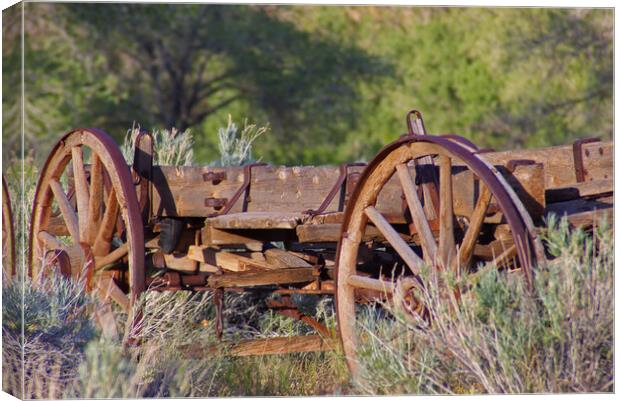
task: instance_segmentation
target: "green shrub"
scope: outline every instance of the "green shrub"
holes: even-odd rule
[[[173,128],[170,130],[160,130],[156,129],[151,132],[153,139],[153,164],[157,165],[174,166],[191,166],[194,162],[194,154],[193,150],[194,142],[193,134],[190,130],[182,131]],[[133,163],[134,153],[134,143],[137,136],[141,131],[140,127],[135,127],[127,131],[121,150],[128,164]]]
[[[232,116],[228,114],[228,122],[227,127],[222,127],[218,129],[220,161],[216,165],[224,167],[229,166],[242,166],[256,161],[252,155],[252,145],[257,138],[269,131],[269,126],[257,127],[256,123],[248,125],[248,119],[245,120],[243,129],[239,133],[239,127],[232,120]]]

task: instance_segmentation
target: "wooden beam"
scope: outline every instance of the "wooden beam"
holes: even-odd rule
[[[561,217],[565,215],[570,215],[578,213],[591,211],[596,209],[600,210],[613,207],[613,196],[607,196],[594,199],[581,198],[563,202],[552,203],[546,206],[545,213],[547,215],[553,213]]]
[[[265,251],[264,256],[268,264],[280,268],[312,267],[312,265],[303,259],[293,254],[282,249],[277,248],[273,248]]]
[[[267,212],[247,212],[243,213],[236,213],[219,216],[207,219],[207,223],[213,227],[219,229],[293,229],[301,223],[303,216],[299,213]]]
[[[552,203],[571,200],[579,198],[588,197],[611,193],[614,191],[614,186],[613,179],[605,179],[601,180],[595,180],[576,183],[564,187],[549,189],[545,190],[546,203]]]
[[[224,342],[220,344],[208,347],[203,347],[192,345],[181,348],[183,355],[189,358],[202,358],[216,354],[220,352],[226,355],[239,357],[272,355],[302,352],[320,352],[329,351],[337,348],[337,341],[333,339],[325,338],[319,335],[303,335],[305,336],[278,337],[240,341],[236,343]]]
[[[236,253],[222,251],[206,246],[191,245],[188,250],[187,258],[199,262],[218,266],[224,270],[236,272],[252,271],[258,269],[270,270],[271,269],[277,269],[278,265],[273,265],[264,260],[252,258]]]
[[[579,227],[586,228],[594,226],[594,225],[599,226],[605,221],[609,226],[609,227],[613,227],[613,222],[614,208],[606,208],[608,209],[595,210],[583,212],[567,215],[567,218],[572,227]]]
[[[234,287],[238,288],[268,285],[289,284],[309,282],[314,281],[313,268],[294,268],[292,269],[283,269],[254,272],[230,273],[219,275],[211,275],[208,279],[208,283],[210,287],[215,288]]]

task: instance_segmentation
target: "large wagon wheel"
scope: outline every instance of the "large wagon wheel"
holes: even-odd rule
[[[87,290],[96,291],[99,301],[95,316],[107,337],[117,337],[117,330],[110,301],[117,303],[131,318],[131,306],[145,287],[144,256],[144,235],[140,209],[129,168],[115,142],[104,132],[94,129],[79,129],[71,132],[61,139],[52,151],[43,168],[36,188],[31,224],[30,275],[36,281],[47,274],[57,273],[83,280]],[[74,193],[75,203],[69,199],[68,193]]]
[[[369,273],[366,264],[362,264],[360,246],[364,242],[366,227],[374,226],[386,240],[388,248],[393,249],[411,274],[418,277],[424,265],[440,269],[468,269],[472,264],[474,248],[480,239],[485,217],[493,211],[488,209],[493,200],[503,215],[512,235],[513,243],[497,254],[492,262],[499,265],[511,261],[513,267],[520,267],[528,285],[532,283],[532,271],[543,247],[533,234],[533,223],[519,199],[496,169],[478,157],[470,145],[451,136],[441,137],[422,135],[409,135],[385,147],[366,168],[346,208],[337,255],[337,283],[336,302],[338,325],[344,353],[351,372],[356,375],[358,368],[356,352],[358,348],[355,301],[368,292],[383,293],[395,291],[397,284],[390,276],[390,271],[382,270],[380,277],[377,266]],[[389,222],[387,217],[378,210],[377,201],[384,185],[395,175],[400,182],[415,231],[415,237]],[[454,216],[452,166],[469,169],[477,179],[479,192],[475,205],[468,216]],[[438,207],[437,220],[429,222],[416,188],[416,181],[412,175],[420,175],[419,182],[427,182],[429,169],[416,169],[409,165],[415,160],[430,160],[438,167],[432,167],[430,172],[438,179]]]
[[[16,273],[16,264],[15,243],[13,219],[10,196],[7,185],[3,175],[2,180],[2,259],[2,264],[5,277],[10,280]]]

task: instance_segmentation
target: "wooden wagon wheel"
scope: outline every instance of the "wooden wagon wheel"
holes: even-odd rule
[[[99,301],[95,316],[107,337],[117,337],[117,331],[112,312],[110,301],[114,301],[131,317],[131,306],[145,287],[143,222],[130,170],[115,142],[104,132],[94,129],[80,129],[71,132],[61,139],[52,151],[41,172],[35,195],[31,223],[30,276],[37,282],[41,277],[51,273],[70,275],[85,282],[86,289],[96,291]],[[75,192],[75,208],[67,195],[71,188]],[[55,210],[60,210],[60,216],[53,217]]]
[[[392,248],[417,281],[423,265],[439,269],[466,269],[471,266],[474,249],[480,237],[485,217],[490,213],[489,207],[493,201],[502,214],[512,234],[513,244],[495,256],[493,263],[502,264],[510,260],[522,270],[528,285],[532,283],[532,270],[541,254],[542,246],[533,234],[533,223],[519,199],[496,169],[477,156],[467,144],[452,137],[440,137],[424,135],[408,135],[385,147],[366,168],[346,208],[337,254],[337,281],[336,302],[338,325],[344,353],[350,370],[354,375],[358,372],[357,353],[358,346],[355,303],[361,294],[372,292],[383,294],[395,291],[397,283],[391,277],[389,271],[382,270],[380,278],[378,270],[361,272],[362,263],[359,256],[367,227],[374,226],[386,240],[388,248]],[[391,224],[379,210],[377,202],[382,189],[393,176],[400,181],[416,236]],[[452,166],[469,169],[477,179],[479,192],[475,205],[468,216],[454,216]],[[429,222],[416,187],[416,181],[412,174],[421,176],[418,181],[426,182],[421,173],[429,173],[415,168],[408,163],[425,158],[436,165],[431,170],[438,180],[439,204],[434,206],[438,211],[436,220]]]
[[[16,264],[15,243],[13,219],[10,196],[7,185],[3,175],[2,180],[2,259],[2,264],[5,277],[10,280],[16,273]]]

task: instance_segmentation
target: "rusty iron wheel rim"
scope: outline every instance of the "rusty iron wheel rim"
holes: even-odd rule
[[[455,136],[407,135],[384,147],[365,169],[346,207],[336,257],[336,293],[335,297],[338,327],[342,347],[350,370],[353,375],[358,375],[355,305],[355,289],[363,284],[355,282],[355,288],[351,277],[356,275],[357,255],[363,233],[370,220],[376,225],[370,206],[374,208],[378,195],[383,187],[396,172],[396,165],[420,158],[420,154],[412,158],[412,148],[425,146],[438,151],[432,154],[458,160],[468,168],[486,187],[504,215],[514,239],[514,256],[518,261],[523,271],[526,284],[530,289],[533,282],[533,269],[540,259],[542,246],[535,236],[532,220],[519,199],[496,169],[478,156],[469,141],[459,139]]]
[[[5,276],[9,281],[17,272],[15,243],[15,238],[13,220],[13,216],[10,197],[7,184],[3,175],[2,177],[2,225],[2,250],[3,268]]]
[[[113,139],[101,130],[89,128],[71,131],[62,138],[52,150],[41,171],[35,193],[31,219],[28,275],[37,283],[41,261],[48,250],[61,249],[73,255],[76,262],[71,275],[83,279],[87,290],[95,289],[106,276],[107,290],[103,292],[100,285],[98,291],[99,299],[113,300],[121,304],[134,324],[137,316],[131,317],[131,306],[145,289],[144,254],[144,235],[141,214],[129,167]],[[68,201],[67,189],[62,188],[61,179],[70,165],[74,168],[81,166],[83,180],[79,180],[74,172],[74,196],[83,207],[67,210],[67,218],[64,213],[60,214],[62,230],[67,231],[69,235],[49,233],[53,203],[61,205],[64,192],[65,206],[75,204]],[[121,264],[127,268],[119,276],[129,277],[119,284],[126,287],[124,291],[126,299],[117,291],[116,278],[109,278],[103,270],[111,264]],[[112,261],[104,266],[98,266],[99,271],[93,283],[94,263]],[[93,174],[85,175],[85,168],[97,169],[97,178],[93,183]],[[85,161],[85,151],[90,152],[90,165]],[[76,187],[78,181],[82,183],[79,196]],[[69,237],[70,242],[57,237]],[[103,224],[106,220],[111,224]]]

